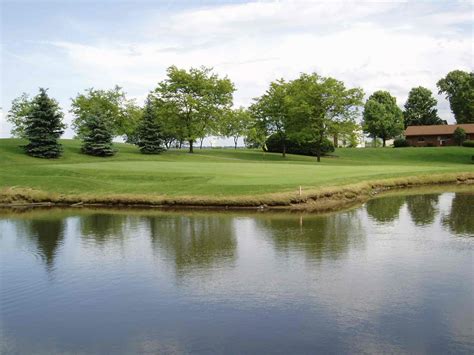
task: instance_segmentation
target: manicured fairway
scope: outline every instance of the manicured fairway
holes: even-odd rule
[[[184,150],[174,150],[158,155],[142,155],[133,145],[117,144],[118,154],[111,158],[98,158],[79,154],[79,141],[63,140],[65,152],[62,158],[55,160],[44,160],[26,156],[19,147],[22,141],[11,139],[0,139],[0,188],[16,186],[66,194],[92,194],[100,196],[111,194],[135,194],[181,196],[204,195],[209,196],[248,195],[288,191],[294,191],[300,187],[307,188],[341,185],[363,181],[406,176],[459,172],[474,172],[474,164],[470,163],[474,149],[457,147],[429,148],[419,148],[337,149],[333,157],[324,157],[321,163],[316,163],[315,158],[291,155],[284,159],[278,154],[270,154],[255,150],[237,149],[197,149],[195,154],[189,154]]]

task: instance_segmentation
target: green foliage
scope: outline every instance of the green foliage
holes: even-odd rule
[[[105,157],[114,155],[115,151],[112,144],[112,130],[108,127],[109,121],[104,117],[95,115],[91,115],[84,120],[82,130],[83,143],[81,149],[82,152],[88,155]]]
[[[25,134],[26,122],[28,116],[33,108],[33,99],[31,99],[27,93],[23,93],[22,95],[16,98],[12,101],[11,108],[7,115],[7,121],[11,123],[13,127],[12,128],[11,133],[13,137],[26,138]]]
[[[462,145],[462,146],[467,147],[469,147],[474,148],[474,140],[467,140],[463,142]]]
[[[409,142],[406,139],[402,138],[398,138],[394,140],[394,146],[395,148],[408,147],[410,146]]]
[[[84,130],[87,130],[87,122],[91,116],[100,116],[111,130],[112,136],[127,136],[133,134],[141,117],[141,109],[136,105],[134,101],[126,98],[126,94],[118,85],[109,90],[99,90],[91,88],[84,91],[86,92],[79,94],[72,100],[71,107],[71,112],[74,114],[73,127],[79,137],[84,136]]]
[[[295,136],[290,136],[285,142],[286,152],[290,154],[295,154],[311,156],[317,156],[316,146],[315,142],[311,141],[295,139]],[[280,153],[283,151],[283,145],[279,136],[278,133],[275,133],[269,137],[266,142],[267,152]],[[325,139],[321,146],[321,150],[320,154],[325,155],[329,153],[334,152],[335,149],[333,144],[329,139]]]
[[[342,124],[354,122],[359,113],[358,109],[362,104],[363,93],[362,89],[358,88],[347,89],[343,82],[330,77],[322,77],[315,73],[311,74],[301,74],[299,78],[291,82],[289,89],[288,108],[291,121],[292,132],[300,137],[299,139],[314,142],[316,155],[319,163],[322,154],[327,134],[338,132]]]
[[[438,115],[436,106],[437,102],[432,93],[429,89],[419,86],[410,90],[408,98],[404,106],[405,110],[403,113],[404,117],[405,127],[415,125],[439,125],[445,122],[438,117]]]
[[[460,146],[461,146],[466,139],[467,137],[466,133],[464,129],[460,127],[456,128],[453,134],[453,139],[456,144]]]
[[[31,107],[28,111],[23,127],[24,131],[24,136],[29,140],[29,144],[24,147],[27,154],[35,157],[44,158],[58,158],[61,154],[62,148],[58,141],[64,130],[65,126],[62,122],[63,115],[56,101],[48,97],[46,89],[40,88],[40,93],[31,101]]]
[[[145,154],[158,154],[164,151],[162,129],[160,124],[157,120],[157,116],[154,107],[153,103],[149,100],[146,102],[142,119],[138,127],[137,134],[137,144],[141,152]]]
[[[168,127],[177,133],[181,140],[185,140],[189,142],[189,151],[193,153],[193,145],[196,140],[214,132],[218,129],[218,122],[226,111],[230,109],[232,102],[235,89],[233,83],[226,77],[222,79],[212,72],[210,68],[202,67],[198,69],[192,68],[188,71],[172,66],[167,71],[167,78],[163,81],[159,83],[157,88],[152,92],[153,100],[157,100],[163,103],[169,116]]]
[[[387,139],[395,138],[402,133],[404,128],[403,115],[401,109],[397,106],[395,97],[391,96],[389,92],[385,91],[375,91],[366,102],[363,115],[363,128],[365,132],[370,134],[374,137],[379,137],[382,139],[384,148]]]
[[[249,110],[255,123],[254,127],[255,133],[260,133],[265,136],[277,134],[281,141],[283,147],[281,153],[284,158],[286,154],[286,149],[285,142],[291,127],[289,111],[288,110],[288,86],[289,84],[282,79],[280,79],[271,83],[265,94],[254,101]]]
[[[454,70],[447,74],[446,77],[438,81],[437,84],[439,90],[439,94],[444,93],[449,101],[451,110],[453,113],[458,124],[467,123],[474,123],[474,72],[467,72],[459,70]]]
[[[234,141],[234,148],[237,149],[238,138],[245,135],[251,123],[251,117],[249,112],[245,108],[241,107],[237,109],[232,109],[225,113],[220,123],[220,134],[226,137],[232,137]]]

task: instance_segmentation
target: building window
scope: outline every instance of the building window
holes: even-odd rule
[[[423,137],[418,137],[418,142],[424,142],[425,140],[425,138]]]

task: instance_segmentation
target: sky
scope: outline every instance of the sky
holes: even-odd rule
[[[208,66],[221,76],[227,75],[235,84],[234,106],[249,106],[254,98],[263,94],[271,81],[280,78],[291,80],[303,72],[330,76],[345,82],[346,86],[363,88],[367,97],[376,90],[389,90],[402,108],[411,88],[422,85],[433,91],[437,98],[440,117],[453,124],[454,120],[445,97],[437,94],[436,82],[453,69],[473,71],[473,42],[474,6],[472,1],[168,1],[136,0],[132,1],[94,0],[13,1],[0,0],[0,36],[1,96],[0,137],[8,137],[11,128],[5,118],[13,99],[25,92],[35,96],[39,87],[49,88],[49,94],[60,102],[67,122],[71,123],[70,99],[87,88],[108,89],[118,84],[141,105],[149,91],[165,78],[166,68],[173,65],[183,68]],[[69,139],[74,133],[69,127],[64,136]]]

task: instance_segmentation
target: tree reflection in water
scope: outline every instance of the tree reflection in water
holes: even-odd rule
[[[370,217],[378,222],[383,223],[391,222],[398,218],[400,210],[403,205],[405,201],[405,196],[392,196],[389,198],[377,198],[370,200],[366,203],[366,211]]]
[[[236,255],[236,247],[237,243],[233,226],[233,218],[225,215],[197,215],[193,216],[177,215],[164,215],[153,217],[147,217],[149,224],[150,233],[154,247],[164,252],[167,257],[174,259],[176,270],[178,274],[184,274],[193,270],[201,270],[213,267],[217,265],[224,265],[234,262]]]
[[[420,226],[432,224],[438,211],[439,195],[430,195],[418,195],[406,196],[405,200],[406,200],[408,211],[410,215],[412,220],[415,224]]]
[[[474,206],[474,193],[456,193],[452,201],[451,207],[449,213],[444,215],[442,219],[443,225],[447,226],[451,231],[455,233],[469,235],[474,237],[474,217],[470,211],[471,210],[466,207],[470,206]]]
[[[58,249],[63,242],[65,227],[65,219],[49,219],[38,218],[34,219],[27,219],[15,220],[14,222],[18,228],[19,234],[25,237],[31,242],[31,246],[36,249],[38,254],[45,263],[48,269],[49,270],[53,268]]]
[[[264,216],[256,219],[257,226],[263,229],[269,235],[277,250],[281,252],[304,251],[307,256],[310,260],[320,260],[324,258],[338,259],[342,257],[346,254],[350,247],[360,247],[363,243],[364,237],[362,223],[360,215],[357,211],[349,211],[349,212],[325,215],[314,216],[308,215],[302,215],[298,217],[288,216]]]

